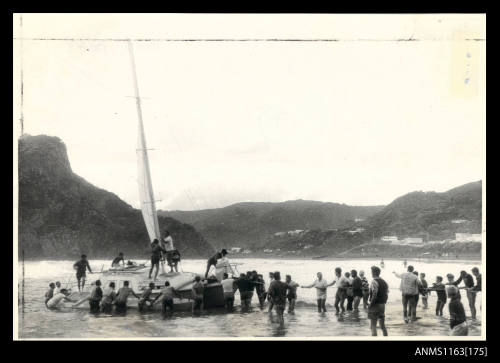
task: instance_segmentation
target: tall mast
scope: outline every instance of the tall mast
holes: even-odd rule
[[[146,226],[148,227],[148,218],[153,223],[153,229],[151,232],[148,228],[148,233],[150,234],[150,238],[156,238],[162,243],[154,197],[147,148],[142,115],[142,110],[136,71],[135,61],[132,42],[129,39],[128,44],[129,53],[132,67],[136,104],[139,126],[139,134],[140,140],[139,147],[137,151],[140,155],[140,156],[144,170],[147,193],[149,197],[147,201],[141,199],[141,209],[145,218]],[[148,211],[149,217],[146,219],[145,211]],[[150,207],[143,205],[146,203],[150,203]]]

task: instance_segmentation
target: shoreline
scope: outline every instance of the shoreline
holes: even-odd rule
[[[322,261],[358,260],[379,260],[383,258],[379,256],[348,256],[344,257],[334,256],[291,256],[275,255],[271,256],[251,255],[232,255],[228,254],[228,259],[251,259],[284,260],[299,260]],[[405,259],[408,261],[443,262],[460,262],[469,263],[473,262],[482,263],[482,260],[480,256],[463,256],[466,258],[448,258],[420,257],[383,257],[384,261],[402,261]],[[61,261],[73,261],[73,259],[67,258],[47,258],[43,259],[25,258],[25,262]],[[134,257],[126,258],[134,261],[149,261],[149,257],[145,258],[142,256],[140,257]],[[96,260],[101,261],[110,259],[110,265],[112,260],[107,257],[94,257],[89,259],[89,261]],[[206,260],[206,258],[196,257],[187,257],[184,259],[195,260]],[[18,259],[18,263],[22,263],[22,259]],[[79,259],[75,259],[76,262]]]

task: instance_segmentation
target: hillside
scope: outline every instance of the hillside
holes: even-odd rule
[[[481,233],[482,191],[481,180],[460,186],[443,193],[429,192],[413,192],[396,199],[381,211],[368,218],[366,222],[367,228],[377,237],[384,235],[395,235],[399,237],[418,236],[432,240],[453,239],[456,233]]]
[[[103,257],[114,257],[118,251],[123,251],[125,255],[143,258],[149,258],[149,240],[140,211],[133,208],[113,194],[92,185],[72,172],[65,145],[59,138],[42,135],[36,136],[25,135],[18,141],[19,157],[18,164],[19,170],[19,219],[18,223],[19,235],[19,251],[24,249],[26,258],[76,258],[83,252],[92,258]],[[192,226],[168,217],[159,217],[160,229],[168,228],[176,242],[176,246],[184,257],[206,257],[213,253],[213,248]]]
[[[195,211],[158,211],[161,215],[175,218],[186,223],[192,224],[213,245],[219,247],[237,246],[252,248],[259,248],[265,245],[275,233],[300,229],[305,230],[309,229],[313,230],[319,229],[324,230],[349,226],[355,223],[355,219],[365,219],[369,216],[381,210],[382,206],[349,206],[344,204],[317,202],[319,201],[296,200],[277,203],[258,203],[250,202],[234,204],[223,208]]]
[[[354,223],[347,227],[331,230],[307,230],[298,234],[278,236],[270,236],[264,243],[266,249],[272,249],[274,254],[309,256],[327,255],[358,256],[364,255],[377,256],[417,256],[427,252],[434,257],[450,254],[479,256],[481,251],[481,243],[441,243],[416,246],[395,245],[379,243],[379,238],[385,235],[394,235],[401,239],[408,237],[422,237],[424,241],[439,241],[455,239],[455,233],[481,233],[481,223],[482,193],[481,181],[461,185],[444,193],[428,192],[413,192],[398,198],[378,212],[359,223]]]

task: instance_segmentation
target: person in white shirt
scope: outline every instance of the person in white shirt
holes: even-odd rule
[[[231,275],[235,275],[235,272],[234,272],[226,255],[223,256],[223,257],[218,260],[215,268],[216,270],[215,275],[219,281],[223,281],[223,275],[226,274]]]
[[[61,284],[58,280],[55,284],[54,295],[58,294],[59,292],[60,294],[61,288]]]
[[[222,284],[225,303],[227,310],[232,310],[234,305],[234,293],[236,289],[235,281],[233,278],[229,278],[228,274],[225,271],[223,274]]]
[[[303,285],[300,287],[305,288],[312,288],[312,287],[316,288],[317,296],[318,311],[319,313],[324,312],[326,312],[326,307],[325,307],[327,295],[327,288],[335,283],[335,281],[329,284],[328,283],[323,277],[321,272],[317,272],[317,278],[312,284],[308,285]]]
[[[76,300],[73,300],[68,297],[69,293],[67,289],[61,289],[59,293],[54,295],[47,303],[47,307],[51,309],[55,309],[59,306],[62,301],[76,302]]]
[[[418,284],[418,278],[413,272],[414,269],[413,266],[409,265],[406,273],[399,274],[393,271],[393,274],[397,277],[401,279],[400,289],[402,293],[403,315],[405,323],[407,323],[411,320],[412,322],[416,321],[416,317],[417,299],[419,293]],[[408,317],[408,304],[409,306],[409,313],[410,317]]]
[[[174,268],[177,273],[177,263],[174,262],[172,257],[173,257],[174,248],[173,243],[173,239],[168,230],[165,230],[164,245],[164,247],[166,251],[167,262],[170,267],[170,272],[174,272]]]
[[[347,297],[347,288],[349,285],[349,281],[346,277],[342,276],[342,271],[340,267],[335,268],[335,273],[336,277],[333,283],[336,284],[337,292],[335,298],[335,303],[334,303],[336,311],[336,315],[340,314],[339,313],[339,305],[340,303],[340,308],[343,314],[345,311],[344,303]]]

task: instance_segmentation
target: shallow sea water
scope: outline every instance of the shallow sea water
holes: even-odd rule
[[[67,282],[74,283],[73,261],[30,261],[25,263],[24,298],[24,307],[19,304],[18,325],[18,335],[20,339],[75,339],[94,338],[98,339],[121,338],[162,338],[173,337],[180,338],[231,337],[249,338],[290,337],[319,337],[323,338],[353,336],[362,338],[371,336],[367,313],[361,306],[359,312],[348,312],[336,317],[333,305],[336,288],[328,287],[327,313],[319,314],[316,308],[316,289],[299,288],[295,314],[285,314],[285,326],[279,326],[275,312],[270,317],[266,307],[262,311],[258,306],[258,298],[254,295],[250,311],[241,311],[239,297],[236,292],[235,312],[208,311],[194,316],[188,312],[177,312],[165,319],[160,312],[139,313],[136,309],[129,309],[125,316],[97,314],[91,314],[85,309],[64,308],[57,310],[48,310],[44,304],[44,295],[49,283],[58,280],[65,286]],[[391,271],[401,272],[405,270],[401,260],[386,260],[381,276],[388,282],[390,289],[389,298],[386,308],[386,325],[390,336],[404,338],[419,336],[450,336],[448,306],[444,308],[444,317],[435,316],[436,296],[433,292],[429,298],[429,309],[423,310],[420,297],[417,313],[419,321],[406,325],[403,320],[399,280]],[[267,278],[269,271],[280,271],[283,279],[286,273],[292,275],[292,279],[302,285],[310,284],[314,281],[317,272],[321,271],[328,282],[334,278],[334,267],[341,267],[343,271],[364,270],[367,277],[371,280],[370,267],[379,264],[379,260],[365,259],[325,261],[321,260],[245,259],[233,259],[232,262],[239,262],[238,271],[256,270]],[[460,269],[469,271],[474,266],[481,268],[481,264],[461,261],[407,261],[419,272],[425,272],[429,287],[435,280],[435,276],[451,273],[458,277]],[[476,307],[478,311],[478,320],[472,320],[464,291],[462,299],[468,320],[470,336],[481,336],[481,293],[477,295]],[[204,274],[205,260],[182,260],[181,270]],[[108,266],[109,261],[89,260],[93,270],[100,271],[102,265]],[[88,283],[97,275],[87,274]],[[21,281],[22,267],[19,263],[19,281]],[[136,299],[129,299],[129,305],[136,304]],[[23,291],[20,284],[19,295]]]

